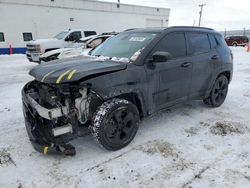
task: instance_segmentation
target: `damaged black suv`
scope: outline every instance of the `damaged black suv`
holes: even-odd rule
[[[75,155],[75,149],[69,141],[90,131],[100,145],[109,150],[118,150],[129,144],[135,136],[138,129],[139,121],[145,117],[158,111],[189,100],[197,99],[203,100],[206,105],[213,107],[219,107],[224,101],[228,91],[228,85],[232,78],[233,70],[233,56],[220,33],[208,28],[186,27],[171,27],[167,28],[133,29],[121,33],[111,38],[91,51],[89,56],[72,58],[67,60],[58,60],[51,63],[38,65],[29,72],[36,79],[25,85],[22,91],[24,118],[29,137],[35,149],[45,154],[50,153],[62,153],[68,155]]]

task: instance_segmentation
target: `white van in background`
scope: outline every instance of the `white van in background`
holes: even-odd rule
[[[33,41],[28,42],[26,46],[27,46],[27,48],[26,55],[30,62],[39,62],[39,59],[42,54],[52,50],[63,48],[66,48],[72,45],[72,43],[78,41],[79,39],[93,35],[96,35],[96,31],[80,29],[70,29],[61,32],[56,35],[55,37],[47,39],[40,39]]]

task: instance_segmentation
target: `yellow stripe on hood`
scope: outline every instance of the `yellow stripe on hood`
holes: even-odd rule
[[[48,76],[54,72],[56,71],[52,71],[48,73],[42,78],[41,82],[45,82],[44,81]]]
[[[76,71],[76,69],[72,71],[70,71],[72,72],[68,75],[67,80],[70,80],[72,78]]]
[[[57,78],[56,83],[59,84],[65,75],[66,75],[71,71],[69,70],[67,71],[62,74]]]

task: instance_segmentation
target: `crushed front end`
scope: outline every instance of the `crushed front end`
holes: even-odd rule
[[[51,85],[36,81],[32,81],[25,85],[22,91],[23,111],[25,119],[25,123],[29,138],[33,146],[36,150],[45,154],[50,153],[61,153],[67,155],[75,155],[75,148],[68,142],[71,140],[88,131],[88,126],[90,125],[89,104],[94,94],[85,86],[78,86],[62,84],[63,85]]]

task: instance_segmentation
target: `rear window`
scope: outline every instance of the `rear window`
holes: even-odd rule
[[[25,41],[29,41],[33,40],[32,33],[30,33],[26,32],[28,33],[23,33],[23,40]]]
[[[5,41],[4,34],[3,32],[0,32],[0,42],[4,42]]]
[[[190,41],[191,48],[192,50],[194,55],[195,55],[208,52],[210,51],[210,45],[208,37],[208,35],[204,33],[188,33],[188,34]]]
[[[96,32],[94,31],[84,31],[85,37],[87,37],[92,35],[96,35]]]

